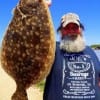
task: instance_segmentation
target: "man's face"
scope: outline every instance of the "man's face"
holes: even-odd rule
[[[60,48],[68,52],[79,52],[83,50],[84,50],[85,46],[85,44],[82,34],[82,30],[78,24],[72,23],[70,23],[65,26],[67,27],[62,27],[60,31],[61,31],[62,39],[61,43],[60,44]]]
[[[67,36],[73,36],[74,37],[81,33],[80,27],[76,24],[74,23],[70,23],[66,25],[67,26],[61,29],[62,37]]]

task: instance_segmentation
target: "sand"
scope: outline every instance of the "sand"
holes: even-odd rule
[[[11,97],[14,92],[15,92],[16,88],[16,84],[14,80],[9,76],[7,76],[9,75],[5,73],[5,72],[1,67],[0,65],[0,100],[11,100]],[[40,88],[38,88],[34,86],[32,87],[30,87],[27,91],[28,95],[28,99],[31,100],[42,100],[43,94],[39,89]]]

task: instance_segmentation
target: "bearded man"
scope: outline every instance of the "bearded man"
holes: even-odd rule
[[[100,89],[99,85],[100,69],[100,63],[96,55],[92,49],[88,46],[86,46],[83,35],[84,27],[81,23],[78,15],[74,13],[67,13],[69,14],[65,14],[61,19],[61,23],[59,28],[58,29],[61,35],[61,41],[59,42],[57,42],[56,47],[55,60],[51,71],[46,80],[45,88],[44,91],[43,100],[100,100]]]

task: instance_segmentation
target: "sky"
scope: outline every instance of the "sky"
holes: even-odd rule
[[[83,33],[85,40],[87,45],[98,44],[100,44],[100,10],[99,12],[100,8],[100,0],[52,0],[52,3],[50,7],[49,8],[52,18],[52,19],[54,25],[56,40],[59,41],[60,39],[59,33],[56,32],[58,31],[56,31],[60,24],[61,17],[65,14],[70,12],[78,14],[80,18],[81,23],[84,25],[85,29],[85,31]],[[14,15],[12,13],[13,9],[19,1],[20,0],[2,0],[0,4],[0,44],[1,46],[2,40],[3,38],[8,25],[10,22],[13,16]]]

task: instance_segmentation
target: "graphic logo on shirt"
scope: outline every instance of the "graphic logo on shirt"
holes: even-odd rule
[[[76,55],[74,54],[70,55],[66,54],[64,55],[63,64],[63,76],[62,83],[63,91],[62,89],[63,97],[63,98],[67,98],[72,99],[72,98],[77,99],[94,99],[95,97],[95,71],[93,61],[92,61],[90,56],[88,55]]]

